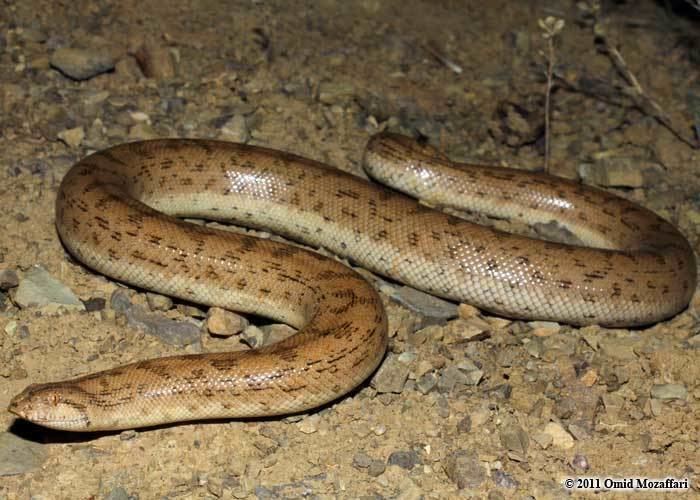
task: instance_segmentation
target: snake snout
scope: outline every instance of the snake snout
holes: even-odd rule
[[[84,405],[79,404],[76,400],[70,397],[72,392],[65,387],[60,387],[55,384],[32,384],[10,401],[8,411],[25,420],[47,427],[59,430],[75,430],[84,429],[89,426],[89,419],[85,411]]]

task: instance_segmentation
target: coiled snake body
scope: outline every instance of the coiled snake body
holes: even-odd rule
[[[296,247],[181,222],[173,215],[225,220],[273,231],[314,246],[322,246],[365,267],[428,292],[511,317],[547,319],[575,324],[641,325],[667,318],[686,306],[695,288],[696,271],[693,253],[686,239],[671,225],[646,209],[604,192],[550,176],[502,168],[455,165],[433,149],[401,136],[382,134],[371,138],[363,159],[369,175],[433,204],[485,212],[493,216],[535,222],[559,221],[587,246],[569,246],[503,233],[432,210],[403,195],[310,160],[263,148],[215,141],[171,139],[124,144],[94,154],[78,162],[63,179],[56,202],[56,226],[67,250],[89,267],[123,282],[192,301],[266,316],[300,328],[299,333],[279,343],[253,351],[180,356],[143,361],[63,382],[31,385],[11,401],[10,412],[47,427],[70,430],[122,429],[197,419],[263,416],[303,411],[340,397],[362,382],[379,365],[387,345],[387,320],[378,294],[358,273],[334,260]]]

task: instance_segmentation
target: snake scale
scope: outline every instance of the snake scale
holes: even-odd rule
[[[278,415],[311,409],[348,393],[376,369],[387,347],[387,318],[378,293],[357,272],[335,260],[298,247],[183,222],[178,217],[217,219],[269,230],[316,247],[323,247],[365,268],[433,294],[510,317],[560,321],[576,325],[632,326],[652,323],[674,315],[686,306],[696,286],[696,262],[689,243],[673,226],[650,211],[609,193],[548,175],[503,168],[456,164],[428,145],[385,132],[371,138],[364,154],[364,167],[370,176],[394,187],[393,191],[311,160],[266,148],[207,140],[166,139],[124,144],[90,155],[73,166],[61,183],[56,202],[56,228],[67,250],[88,267],[122,282],[191,301],[264,316],[298,327],[298,333],[278,343],[252,351],[188,355],[147,360],[62,382],[31,385],[11,401],[9,410],[23,418],[50,428],[88,431],[132,428],[190,420]],[[477,225],[425,206],[396,191],[411,193],[429,205],[483,212],[491,216],[534,223],[556,221],[578,237],[581,245],[566,245],[516,235]]]

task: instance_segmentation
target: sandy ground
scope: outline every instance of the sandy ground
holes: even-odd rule
[[[367,137],[383,128],[426,137],[454,158],[539,170],[544,162],[544,116],[547,44],[537,20],[552,15],[566,22],[555,43],[556,72],[572,85],[557,85],[552,95],[550,172],[572,179],[590,166],[617,193],[645,205],[677,224],[695,246],[700,238],[699,153],[651,116],[654,107],[638,106],[619,89],[630,87],[593,39],[592,18],[572,2],[440,1],[210,1],[139,2],[7,0],[0,7],[0,188],[4,209],[0,215],[0,269],[15,270],[20,279],[37,263],[98,310],[90,313],[16,306],[12,286],[2,293],[0,317],[0,408],[29,383],[61,379],[148,357],[242,346],[238,338],[213,338],[203,331],[201,343],[185,348],[172,347],[130,326],[109,304],[118,285],[85,269],[66,255],[54,230],[53,202],[59,181],[73,162],[91,151],[128,140],[172,136],[242,140],[301,154],[358,174]],[[136,432],[74,436],[16,422],[9,413],[0,413],[0,424],[12,435],[34,443],[35,464],[0,479],[0,499],[126,498],[556,498],[585,495],[564,489],[564,478],[685,478],[696,494],[700,484],[699,300],[673,320],[634,331],[532,324],[484,315],[463,306],[459,317],[436,325],[385,295],[392,335],[386,370],[400,381],[389,388],[367,383],[346,399],[302,418],[186,424]],[[633,74],[684,138],[693,138],[693,122],[700,123],[697,16],[689,8],[671,12],[652,2],[607,2],[599,20]],[[57,49],[82,48],[99,58],[108,71],[78,80],[58,71]],[[182,321],[187,313],[182,307],[158,314]],[[5,446],[1,460],[20,463]],[[630,493],[609,491],[606,498],[621,498]],[[131,299],[146,304],[143,290]]]

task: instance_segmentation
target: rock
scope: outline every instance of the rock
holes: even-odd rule
[[[372,477],[377,477],[381,475],[385,472],[386,468],[386,464],[381,460],[376,459],[371,462],[368,468],[368,475]]]
[[[46,459],[46,454],[44,446],[35,442],[25,440],[14,434],[7,432],[2,432],[0,435],[0,476],[6,476],[27,473],[39,469]]]
[[[457,307],[458,313],[458,317],[462,319],[469,319],[477,317],[480,313],[479,309],[469,304],[464,303],[460,303]]]
[[[412,470],[414,466],[422,462],[419,456],[415,451],[411,450],[412,451],[396,451],[391,453],[387,461],[388,465],[396,465],[404,469],[408,470]]]
[[[0,290],[8,290],[12,288],[17,287],[19,283],[19,278],[16,272],[12,269],[4,269],[0,271]]]
[[[125,312],[128,324],[158,338],[163,342],[170,345],[184,346],[198,343],[200,340],[200,328],[189,321],[178,321],[145,311],[143,306],[135,305],[128,308]]]
[[[160,138],[160,134],[153,129],[152,125],[146,122],[139,122],[129,128],[128,137],[131,140],[146,140]]]
[[[61,72],[66,76],[75,80],[86,80],[100,74],[114,69],[115,63],[115,59],[108,50],[96,49],[60,48],[55,51],[51,56],[50,61],[50,65]]]
[[[583,426],[572,423],[568,425],[568,430],[577,441],[583,441],[591,438],[591,433],[588,429]]]
[[[689,346],[693,348],[700,349],[700,334],[697,334],[687,339],[686,342]],[[2,287],[0,282],[0,288]]]
[[[193,305],[181,304],[176,304],[176,310],[185,316],[196,318],[206,318],[207,314],[205,311]]]
[[[584,386],[588,387],[592,387],[597,382],[598,378],[598,374],[595,369],[591,368],[586,371],[579,379]]]
[[[248,327],[249,323],[246,318],[230,311],[217,307],[211,307],[208,312],[206,321],[207,327],[210,333],[221,336],[228,337],[239,333]]]
[[[58,139],[67,145],[72,148],[77,148],[82,142],[85,137],[85,129],[81,126],[73,128],[64,130],[58,133]]]
[[[483,377],[484,373],[474,362],[468,359],[466,359],[461,361],[457,364],[457,368],[463,372],[466,376],[465,380],[467,385],[471,385],[475,386],[479,384]]]
[[[486,473],[483,467],[474,453],[466,450],[458,450],[451,453],[442,460],[443,466],[449,479],[455,483],[459,489],[476,489],[483,483],[486,477]]]
[[[575,454],[571,462],[572,467],[576,470],[583,472],[587,471],[591,468],[588,460],[586,456],[581,454]]]
[[[432,391],[438,383],[438,377],[432,372],[428,372],[419,377],[416,383],[416,389],[421,393],[425,395]]]
[[[491,326],[486,322],[479,318],[468,318],[470,319],[450,322],[448,326],[449,333],[460,342],[473,342],[487,339],[490,335]]]
[[[492,479],[495,484],[500,487],[505,488],[513,489],[519,487],[519,482],[516,480],[509,474],[499,469],[495,469],[492,474]]]
[[[634,339],[626,338],[619,338],[609,337],[598,339],[598,343],[601,354],[606,357],[610,357],[616,360],[625,361],[633,361],[637,359],[637,355],[635,349],[639,342]]]
[[[518,425],[509,425],[501,429],[500,434],[500,440],[502,445],[509,451],[514,451],[524,456],[528,455],[527,454],[529,443],[529,438],[527,433]]]
[[[552,439],[553,446],[562,449],[571,449],[574,445],[574,439],[559,423],[551,422],[544,427],[544,433],[548,434]]]
[[[490,388],[484,391],[488,395],[497,399],[504,400],[504,401],[510,399],[512,394],[512,385],[505,383]]]
[[[472,425],[471,417],[469,415],[465,415],[457,424],[457,429],[462,433],[468,433],[471,431]]]
[[[379,393],[401,393],[410,371],[408,366],[400,362],[398,358],[395,354],[389,354],[386,358],[377,372],[372,379],[371,384]]]
[[[245,117],[240,114],[236,114],[224,123],[220,130],[219,137],[223,140],[241,143],[247,143],[250,139],[250,132]]]
[[[538,337],[536,337],[529,339],[523,339],[523,343],[525,351],[527,351],[529,355],[535,358],[540,359],[544,353],[545,349],[542,339]]]
[[[688,392],[684,386],[680,384],[658,384],[651,387],[651,396],[656,399],[667,400],[677,399],[684,400],[687,398]]]
[[[124,288],[117,288],[112,294],[110,298],[110,306],[114,311],[123,313],[127,311],[131,306],[130,292]]]
[[[100,311],[104,310],[106,306],[106,299],[99,297],[93,297],[83,301],[83,303],[87,312],[91,312]]]
[[[662,178],[663,170],[656,162],[637,158],[605,158],[592,163],[584,163],[578,166],[578,174],[585,183],[606,187],[617,187],[638,188],[655,184]]]
[[[372,458],[363,452],[357,452],[353,458],[353,466],[357,468],[366,469],[370,466],[372,462]]]
[[[265,345],[271,345],[287,338],[297,333],[297,330],[287,324],[275,323],[274,324],[262,325],[260,328],[266,336]]]
[[[314,414],[307,416],[296,424],[297,428],[304,434],[311,434],[317,432],[319,426],[320,420],[320,416],[318,414]]]
[[[132,53],[137,61],[142,72],[148,78],[153,78],[157,80],[165,80],[172,79],[176,73],[175,63],[169,49],[152,41],[148,41],[143,43]]]
[[[457,384],[468,385],[470,381],[469,377],[455,366],[451,365],[442,370],[438,384],[438,390],[443,393],[451,392]]]
[[[561,329],[561,325],[559,323],[546,321],[532,321],[527,323],[532,330],[531,331],[532,334],[538,337],[545,337],[553,335],[559,333]]]
[[[396,500],[422,500],[424,497],[423,492],[409,477],[405,477],[401,482],[398,487],[400,491],[398,495],[396,496]]]
[[[532,435],[534,441],[543,449],[546,449],[553,444],[553,439],[552,435],[545,432],[538,432]]]
[[[553,412],[556,417],[562,420],[570,419],[575,413],[577,409],[577,405],[576,400],[572,397],[568,396],[563,396],[555,401],[555,405],[553,409]]]
[[[46,308],[48,313],[57,312],[59,307],[71,310],[83,311],[85,308],[83,304],[73,292],[65,285],[49,274],[47,270],[40,266],[35,265],[26,272],[17,287],[13,298],[16,304],[21,308],[36,307]]]
[[[437,322],[443,322],[447,320],[458,316],[458,309],[456,305],[452,303],[407,286],[402,286],[397,289],[392,287],[391,298],[400,304],[412,311],[416,312],[425,318],[429,323],[424,322],[424,326]]]
[[[146,292],[146,299],[149,307],[151,311],[166,311],[170,310],[173,306],[173,302],[171,298],[163,295],[150,292]]]
[[[248,325],[241,334],[241,340],[248,346],[253,349],[261,347],[267,343],[268,337],[270,335],[263,330],[254,325]]]
[[[131,498],[127,491],[123,487],[119,486],[112,489],[104,496],[104,500],[128,500]]]

